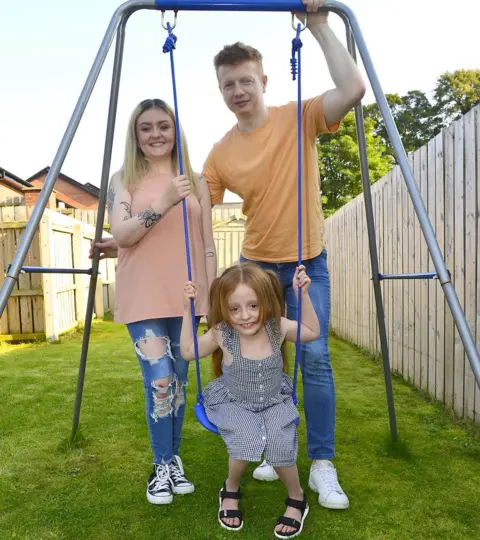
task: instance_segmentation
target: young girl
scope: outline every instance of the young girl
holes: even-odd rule
[[[298,412],[292,400],[292,383],[286,372],[286,361],[282,349],[283,341],[296,341],[297,322],[283,318],[284,304],[280,282],[274,272],[265,270],[253,263],[242,263],[226,270],[223,275],[213,281],[210,293],[209,331],[198,337],[199,358],[213,354],[213,368],[217,378],[204,389],[204,403],[207,416],[217,427],[227,447],[229,455],[228,477],[220,491],[219,523],[227,530],[240,530],[243,525],[243,517],[238,508],[240,495],[240,481],[250,462],[261,461],[262,452],[288,489],[285,514],[278,519],[274,532],[278,538],[292,538],[300,533],[309,510],[305,495],[300,485],[296,463],[298,444],[296,426]],[[316,340],[320,335],[319,323],[308,294],[311,279],[306,275],[304,265],[296,269],[292,286],[297,296],[300,287],[302,296],[302,319],[300,341]],[[186,360],[194,360],[194,351],[190,303],[190,299],[196,299],[196,285],[187,281],[184,291],[184,312],[180,343],[181,353]]]

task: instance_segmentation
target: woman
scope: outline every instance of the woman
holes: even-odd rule
[[[147,483],[147,499],[153,504],[170,504],[174,495],[194,492],[194,486],[185,475],[179,452],[184,414],[188,364],[181,356],[179,347],[183,310],[182,288],[187,276],[183,221],[182,200],[186,199],[193,276],[199,287],[199,300],[196,305],[196,318],[207,314],[209,285],[216,276],[216,256],[212,229],[210,196],[204,179],[193,171],[190,162],[185,137],[180,127],[184,169],[185,175],[177,175],[179,163],[174,112],[162,99],[143,100],[132,113],[128,128],[123,168],[111,177],[107,198],[107,203],[112,234],[118,247],[118,263],[116,277],[115,321],[127,325],[142,370],[146,404],[146,415],[155,465]]]

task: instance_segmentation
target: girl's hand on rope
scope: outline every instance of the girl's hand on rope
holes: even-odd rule
[[[184,287],[184,307],[186,311],[190,311],[190,303],[191,299],[196,300],[196,287],[194,283],[190,281],[187,281]]]
[[[308,290],[311,283],[311,279],[308,276],[305,271],[305,265],[300,265],[302,266],[297,267],[293,278],[293,288],[296,296],[298,299],[298,289],[301,288],[302,296],[308,295]]]
[[[164,200],[165,204],[169,207],[173,207],[179,203],[188,196],[191,192],[191,187],[189,179],[184,175],[179,175],[172,179],[167,185],[163,193]]]
[[[318,9],[324,6],[326,0],[302,0],[302,3],[306,6],[307,18],[307,28],[311,28],[319,24],[328,23],[328,18],[329,12],[325,12],[317,13]],[[302,12],[297,12],[296,15],[298,20],[303,24],[305,21],[305,14]]]

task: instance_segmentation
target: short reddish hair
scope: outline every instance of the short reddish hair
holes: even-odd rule
[[[217,72],[220,67],[225,65],[228,66],[234,66],[245,62],[252,61],[258,64],[262,73],[263,73],[263,65],[262,61],[263,59],[261,53],[256,49],[250,46],[248,46],[240,42],[233,43],[235,44],[225,46],[214,58],[214,65]]]

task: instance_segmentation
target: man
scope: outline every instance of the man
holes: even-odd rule
[[[276,272],[284,286],[289,318],[296,318],[296,301],[291,284],[298,258],[297,235],[297,104],[293,102],[281,107],[266,107],[264,100],[267,84],[260,52],[239,42],[223,48],[214,59],[219,88],[227,106],[236,116],[237,124],[214,146],[204,165],[203,174],[208,184],[213,205],[221,203],[226,189],[243,198],[243,212],[247,217],[244,242],[242,246],[241,261],[250,260]],[[330,460],[334,457],[335,394],[327,342],[330,312],[330,286],[323,235],[323,215],[321,210],[316,135],[336,131],[345,114],[364,96],[365,86],[357,66],[328,25],[328,13],[317,13],[325,0],[304,0],[307,10],[307,27],[322,49],[335,87],[319,96],[302,102],[303,142],[303,234],[302,258],[311,279],[310,295],[321,325],[321,337],[317,341],[303,344],[300,364],[303,376],[308,455],[313,460],[308,485],[319,494],[319,503],[327,508],[346,509],[350,502],[338,483],[336,471]],[[254,471],[254,478],[273,481],[278,475],[265,461]]]
[[[297,104],[293,102],[281,107],[266,107],[264,100],[268,79],[263,70],[261,53],[253,48],[237,43],[226,47],[215,56],[214,62],[220,91],[227,106],[236,116],[237,124],[214,146],[205,163],[203,172],[210,190],[212,204],[222,203],[225,188],[243,198],[243,212],[247,217],[241,260],[250,260],[275,271],[283,283],[289,318],[296,318],[296,302],[291,285],[297,262]],[[319,494],[319,504],[330,509],[347,509],[350,502],[338,482],[336,470],[331,461],[334,457],[335,393],[327,341],[330,315],[330,283],[323,237],[323,214],[321,208],[316,135],[337,131],[340,122],[352,107],[360,101],[365,92],[365,86],[358,68],[328,24],[328,13],[319,13],[318,9],[324,5],[325,0],[304,0],[307,13],[307,27],[319,44],[324,55],[335,87],[314,98],[302,102],[303,142],[303,235],[302,260],[311,279],[310,296],[320,322],[321,336],[317,341],[303,344],[300,364],[303,376],[304,406],[307,429],[307,452],[312,461],[308,486]],[[264,462],[252,474],[259,480],[275,480],[277,476],[273,468]],[[109,241],[98,245],[109,256],[114,256],[115,246]]]

